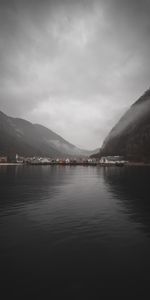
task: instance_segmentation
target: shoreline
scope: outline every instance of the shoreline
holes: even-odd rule
[[[116,166],[112,164],[108,164],[92,163],[94,164],[90,163],[89,164],[87,163],[70,163],[72,164],[68,163],[64,164],[60,163],[55,163],[43,164],[45,163],[38,164],[34,164],[18,163],[0,163],[0,166],[19,166],[23,165],[22,166],[26,165],[31,166],[44,166],[53,165],[66,166],[70,165],[71,166],[76,166],[80,165],[87,166],[94,166],[109,167]],[[150,166],[150,163],[136,162],[127,162],[129,163],[125,163],[124,166]]]
[[[129,162],[125,165],[128,166],[150,166],[150,163],[138,162]]]
[[[0,163],[0,166],[4,166],[15,165],[25,165],[22,163]]]

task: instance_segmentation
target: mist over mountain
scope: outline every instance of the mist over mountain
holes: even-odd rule
[[[58,157],[86,156],[90,155],[93,152],[80,149],[68,142],[60,136],[49,129],[39,124],[33,124],[23,119],[10,117],[0,111],[0,155],[7,155],[11,158],[17,154],[27,156],[33,156],[37,155],[42,156],[47,156],[55,158]]]
[[[113,128],[105,139],[100,152],[98,156],[107,155],[123,155],[127,159],[133,161],[137,161],[150,162],[150,89],[148,89],[130,108]]]

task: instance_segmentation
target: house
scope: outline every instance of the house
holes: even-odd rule
[[[70,159],[68,157],[65,161],[66,164],[69,164],[70,163]]]
[[[7,156],[0,156],[0,163],[7,163]]]
[[[24,161],[24,157],[22,157],[17,154],[16,155],[16,162],[19,163],[23,163]]]
[[[51,162],[49,158],[43,157],[39,159],[39,162],[42,164],[50,164],[50,162]]]
[[[100,162],[99,160],[100,164],[105,164],[103,165],[108,164],[113,164],[111,165],[115,164],[114,165],[117,163],[123,163],[124,161],[123,157],[121,156],[103,156],[102,158],[101,156]]]

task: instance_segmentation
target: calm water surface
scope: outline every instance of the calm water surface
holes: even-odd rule
[[[54,166],[0,166],[0,261],[2,278],[0,287],[7,293],[18,296],[29,295],[41,295],[46,292],[54,298],[63,295],[69,295],[70,299],[79,299],[81,294],[83,299],[90,295],[94,299],[99,299],[99,295],[102,291],[106,293],[118,290],[128,292],[131,287],[135,289],[148,287],[150,283],[150,175],[150,167],[110,167]]]

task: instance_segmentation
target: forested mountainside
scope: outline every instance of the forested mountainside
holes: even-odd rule
[[[150,162],[150,88],[137,100],[123,116],[110,132],[104,141],[100,153],[96,154],[99,156],[110,155],[123,155],[127,159],[133,161],[146,162]]]

